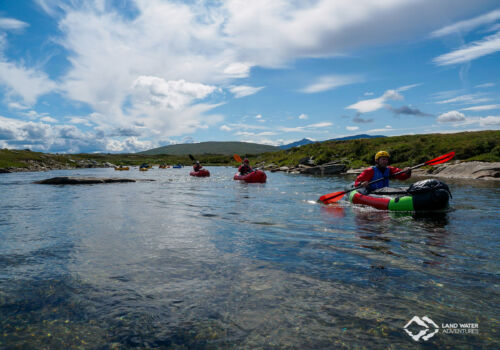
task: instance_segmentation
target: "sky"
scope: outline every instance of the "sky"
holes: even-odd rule
[[[23,149],[54,153],[135,152],[171,144],[210,141],[240,141],[279,145],[307,138],[317,141],[358,134],[383,135],[387,136],[500,129],[500,4],[498,0],[272,0],[178,1],[156,0],[2,0],[0,4],[0,148]]]

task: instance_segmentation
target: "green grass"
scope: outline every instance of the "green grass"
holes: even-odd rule
[[[478,132],[466,132],[450,134],[438,134],[410,135],[369,139],[364,139],[341,141],[331,141],[316,143],[290,149],[291,150],[262,154],[252,158],[252,162],[260,162],[273,163],[280,166],[289,166],[298,164],[300,159],[306,157],[314,157],[317,164],[323,164],[328,162],[339,161],[352,168],[357,168],[372,165],[375,153],[380,150],[387,150],[391,155],[391,163],[398,166],[409,166],[418,164],[454,150],[456,154],[456,159],[466,161],[476,160],[490,162],[500,162],[500,131],[482,131]]]
[[[273,163],[279,166],[296,166],[301,158],[314,157],[317,164],[322,164],[335,161],[341,162],[352,168],[358,168],[373,164],[373,157],[378,150],[387,150],[391,155],[391,164],[402,167],[419,164],[453,150],[456,152],[456,159],[464,161],[471,161],[500,162],[500,131],[482,131],[450,134],[407,135],[402,136],[341,141],[326,141],[293,148],[285,151],[269,152],[261,154],[251,154],[239,153],[240,156],[249,158],[252,164],[263,162],[267,164]],[[93,161],[100,167],[107,162],[119,165],[137,166],[143,163],[158,164],[162,163],[192,165],[192,160],[186,155],[109,154],[48,154],[36,152],[2,149],[0,153],[0,168],[27,168],[34,162],[51,166],[58,164],[64,167],[73,166],[78,166],[78,161]],[[219,165],[234,166],[238,163],[229,155],[211,154],[194,155],[204,165]]]

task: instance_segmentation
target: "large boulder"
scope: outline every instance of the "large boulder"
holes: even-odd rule
[[[345,171],[347,167],[343,164],[333,163],[328,163],[319,166],[304,168],[300,168],[299,170],[302,174],[323,175],[332,175],[341,173]]]
[[[93,184],[115,183],[130,182],[137,182],[133,179],[121,178],[105,178],[83,177],[56,177],[47,179],[34,182],[40,184],[63,185]]]
[[[431,176],[447,178],[477,179],[481,179],[500,180],[500,162],[490,162],[492,163],[484,162],[474,161],[472,162],[464,162],[452,164],[444,164],[433,170]]]

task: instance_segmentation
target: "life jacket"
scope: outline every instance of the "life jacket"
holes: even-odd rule
[[[372,169],[374,170],[374,174],[370,182],[381,178],[385,178],[385,179],[369,185],[369,190],[373,191],[373,190],[389,186],[389,181],[390,171],[388,167],[385,170],[383,174],[380,169],[376,166],[373,166]]]
[[[201,165],[196,164],[193,166],[193,170],[196,172],[199,171],[202,167]]]

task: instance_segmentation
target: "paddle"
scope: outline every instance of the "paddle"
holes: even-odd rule
[[[346,191],[335,192],[323,195],[317,201],[322,203],[327,204],[333,203],[338,201],[346,194],[353,191],[363,187],[360,185]],[[455,156],[455,152],[453,151],[433,159],[412,167],[409,169],[411,170],[427,165],[436,165],[444,163],[450,160]],[[372,181],[368,183],[371,184],[381,181],[385,179],[385,177]],[[403,169],[402,171],[393,174],[390,176],[395,176],[405,172]]]
[[[242,163],[242,159],[241,158],[238,154],[234,154],[233,157],[237,162]]]

